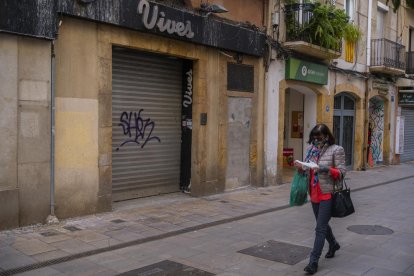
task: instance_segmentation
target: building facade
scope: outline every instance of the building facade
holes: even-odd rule
[[[406,55],[402,32],[402,22],[407,10],[404,5],[394,12],[384,1],[367,1],[347,0],[345,1],[325,1],[320,5],[313,1],[270,1],[269,8],[271,15],[269,22],[269,34],[272,38],[272,51],[266,78],[267,92],[266,96],[265,155],[265,183],[271,184],[288,182],[292,174],[293,160],[303,159],[310,131],[316,123],[325,123],[330,127],[338,144],[344,147],[346,155],[346,164],[349,170],[365,170],[376,166],[396,163],[395,141],[396,129],[395,119],[397,114],[396,100],[398,87],[397,79],[405,77]],[[354,42],[345,40],[335,45],[324,45],[323,37],[318,41],[316,31],[310,27],[318,24],[327,29],[336,19],[334,15],[339,10],[343,10],[351,23],[359,29],[361,36]],[[323,11],[329,11],[332,15],[327,14],[328,21],[324,22]]]
[[[414,3],[411,1],[404,1],[400,7],[405,10],[401,22],[402,29],[401,32],[402,43],[406,46],[407,55],[405,76],[397,79],[397,88],[398,92],[396,104],[396,124],[395,163],[414,161],[414,94],[414,31]]]
[[[377,166],[414,160],[414,97],[413,66],[414,34],[413,9],[404,1],[396,11],[384,1],[338,0],[320,6],[314,1],[245,0],[242,5],[235,1],[172,0],[164,1],[132,0],[111,1],[59,0],[13,1],[2,1],[0,12],[0,147],[3,153],[0,157],[0,229],[45,222],[46,218],[66,218],[111,210],[113,202],[181,191],[197,196],[212,194],[249,186],[265,186],[289,182],[293,171],[292,160],[303,159],[310,130],[316,123],[325,123],[330,127],[337,141],[345,149],[347,166],[351,170],[364,170]],[[362,35],[355,41],[339,39],[329,45],[310,36],[309,23],[324,17],[313,15],[327,7],[332,15],[342,10]]]
[[[223,1],[221,6],[207,5],[198,1],[68,1],[38,1],[31,6],[7,1],[4,17],[27,13],[27,9],[32,8],[35,24],[5,21],[1,25],[3,39],[1,49],[3,71],[9,75],[2,75],[8,85],[2,83],[1,104],[13,111],[10,120],[3,120],[2,147],[10,150],[2,158],[3,169],[1,185],[2,213],[1,227],[6,228],[42,222],[51,214],[64,218],[112,210],[112,202],[184,190],[195,196],[217,193],[250,185],[261,185],[263,176],[263,92],[264,88],[263,57],[265,50],[265,34],[259,27],[263,26],[263,2],[253,1],[248,8],[255,13],[244,13],[245,7],[233,5],[231,1]],[[230,11],[220,17],[214,13],[224,6]],[[46,19],[35,17],[38,10],[46,11]]]

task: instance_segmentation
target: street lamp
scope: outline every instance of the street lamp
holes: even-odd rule
[[[207,17],[212,13],[225,13],[229,11],[224,7],[222,5],[216,4],[211,4],[211,5],[207,3],[201,3],[200,8],[200,10],[203,14],[203,16]]]

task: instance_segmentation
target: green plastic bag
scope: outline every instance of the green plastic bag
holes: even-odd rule
[[[290,198],[290,206],[300,206],[307,202],[308,186],[308,175],[307,173],[303,173],[296,171],[291,185]]]

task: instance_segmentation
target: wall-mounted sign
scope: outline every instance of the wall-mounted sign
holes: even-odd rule
[[[319,84],[326,85],[328,78],[328,67],[325,65],[310,62],[301,60],[294,58],[290,58],[286,61],[285,74],[285,78],[289,80],[297,80],[309,82]]]
[[[107,23],[126,28],[154,34],[162,36],[236,52],[256,56],[263,56],[265,47],[266,34],[258,30],[243,27],[239,25],[217,20],[212,16],[202,16],[194,12],[189,11],[183,8],[175,8],[162,3],[149,0],[101,0],[93,2],[87,5],[73,5],[74,0],[58,0],[59,4],[55,18],[58,14],[65,14],[83,18],[94,21]],[[35,0],[38,1],[53,1],[51,0]],[[7,0],[9,1],[19,2],[12,0]],[[0,17],[0,23],[3,21]]]
[[[377,80],[376,80],[372,82],[372,88],[375,89],[379,90],[380,91],[387,91],[388,94],[388,87],[389,89],[388,83],[379,81]]]
[[[303,131],[304,127],[303,116],[303,112],[301,111],[292,111],[291,131],[291,138],[303,138]]]
[[[194,38],[194,33],[191,27],[191,20],[179,21],[171,20],[165,12],[158,10],[158,5],[153,5],[152,11],[149,2],[145,0],[141,0],[138,5],[138,14],[142,15],[142,21],[144,25],[147,29],[151,30],[155,28],[162,32],[166,32],[170,34],[176,34],[181,37]]]
[[[294,163],[294,149],[292,148],[283,148],[283,167],[293,167]]]
[[[398,104],[401,105],[414,105],[414,89],[410,90],[399,90],[398,97]]]

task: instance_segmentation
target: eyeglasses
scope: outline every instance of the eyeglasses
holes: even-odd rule
[[[322,141],[326,139],[326,137],[322,136],[313,136],[313,140],[316,141]]]

